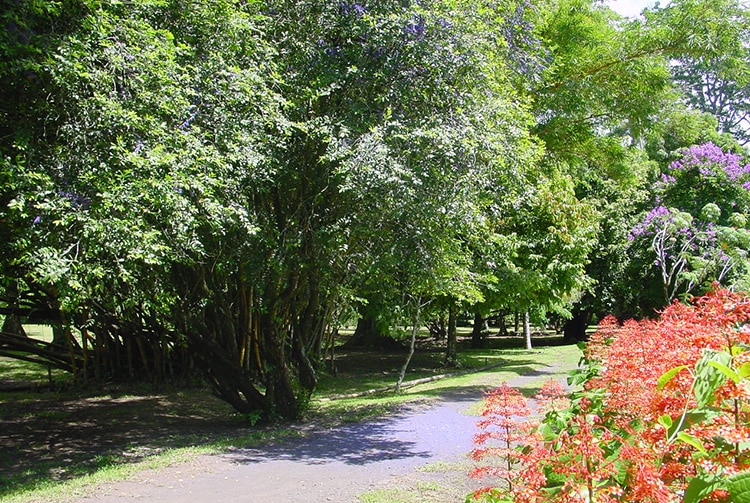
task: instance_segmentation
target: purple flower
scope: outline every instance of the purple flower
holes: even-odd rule
[[[628,236],[628,240],[633,241],[636,237],[653,234],[652,228],[654,224],[661,225],[665,222],[672,220],[672,216],[668,208],[661,205],[658,205],[649,212],[643,220],[631,230]]]
[[[352,7],[353,10],[356,16],[359,17],[363,16],[367,11],[365,7],[361,4],[355,3]]]
[[[350,4],[343,1],[339,3],[340,10],[346,15],[353,14],[358,18],[362,17],[367,11],[366,7],[358,3]]]
[[[415,15],[412,23],[407,24],[404,29],[404,30],[409,38],[413,38],[421,41],[426,33],[426,21],[424,16],[420,15]]]
[[[720,171],[724,173],[732,181],[737,181],[750,175],[750,164],[741,165],[742,156],[729,152],[725,152],[719,147],[711,142],[692,146],[681,151],[682,158],[671,163],[668,169],[686,171],[692,168],[697,168],[702,175],[707,176],[714,174]]]

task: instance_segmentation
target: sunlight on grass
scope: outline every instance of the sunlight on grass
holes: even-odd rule
[[[434,481],[416,481],[413,485],[409,483],[409,487],[394,487],[374,490],[364,493],[359,496],[360,503],[421,503],[437,501],[460,501],[456,499],[458,495],[454,493],[454,488],[445,485]]]
[[[424,473],[439,473],[461,471],[467,472],[472,465],[469,461],[461,462],[454,462],[439,461],[427,464],[417,469],[417,471]]]
[[[532,374],[532,378],[527,379],[518,386],[523,393],[533,395],[536,388],[549,378],[563,378],[568,374],[568,369],[576,366],[582,354],[577,347],[572,345],[548,347],[528,351],[524,349],[469,350],[461,355],[462,368],[480,367],[503,361],[505,364],[485,371],[447,378],[406,389],[403,393],[397,395],[392,392],[385,392],[370,396],[327,401],[320,400],[328,395],[330,390],[323,390],[318,398],[312,402],[313,414],[331,414],[346,417],[352,415],[358,420],[373,415],[378,415],[401,404],[436,399],[444,390],[475,392],[479,403],[483,391],[491,389],[506,381],[525,375]],[[388,385],[393,382],[382,381]],[[362,390],[361,384],[357,389]]]
[[[417,491],[398,489],[390,489],[381,489],[372,491],[362,494],[359,498],[361,503],[420,503],[425,501]]]

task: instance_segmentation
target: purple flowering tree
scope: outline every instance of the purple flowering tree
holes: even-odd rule
[[[741,155],[725,152],[711,142],[690,147],[682,151],[679,159],[675,160],[654,184],[655,204],[642,220],[631,232],[629,239],[648,243],[655,257],[652,265],[658,268],[665,299],[668,303],[681,295],[689,295],[710,282],[737,284],[747,273],[747,250],[750,239],[746,215],[750,207],[750,164],[744,162]]]

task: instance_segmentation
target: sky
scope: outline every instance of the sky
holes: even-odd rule
[[[633,17],[639,15],[643,8],[653,6],[656,2],[656,0],[606,0],[605,4],[609,6],[618,13],[624,16]],[[662,1],[661,4],[666,4],[666,1]]]

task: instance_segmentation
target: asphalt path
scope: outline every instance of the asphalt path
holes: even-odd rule
[[[434,498],[419,501],[462,501],[466,494],[482,484],[467,478],[469,463],[467,455],[471,450],[477,417],[466,414],[468,409],[483,398],[483,389],[467,388],[457,392],[447,393],[431,403],[407,406],[386,417],[324,428],[311,426],[305,435],[256,448],[234,448],[220,454],[198,456],[186,463],[156,470],[143,470],[128,480],[97,486],[90,495],[76,501],[83,502],[125,503],[133,501],[202,503],[206,502],[311,503],[334,501],[340,503],[360,503],[362,494],[393,489],[412,490],[421,483],[423,489],[436,491]],[[518,386],[559,368],[548,368],[531,372],[508,381],[510,385]],[[450,469],[429,469],[433,466]]]

